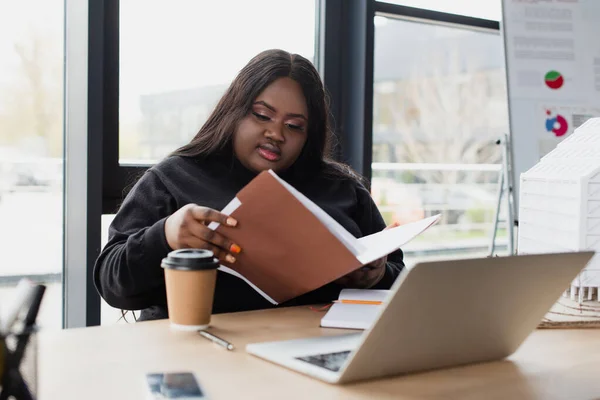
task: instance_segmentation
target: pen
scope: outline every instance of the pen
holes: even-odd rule
[[[357,304],[376,305],[380,305],[384,302],[380,301],[379,301],[359,300],[335,300],[334,303],[351,304]]]
[[[204,330],[199,330],[198,333],[203,337],[211,341],[216,344],[220,345],[228,350],[233,350],[234,348],[233,344],[210,333]]]

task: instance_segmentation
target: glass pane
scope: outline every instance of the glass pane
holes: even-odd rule
[[[63,228],[63,55],[64,0],[38,0],[4,1],[0,3],[0,233],[2,260],[0,264],[0,305],[8,304],[14,294],[14,288],[20,278],[27,277],[36,282],[47,284],[47,288],[38,317],[38,324],[44,328],[62,328],[62,275],[63,265],[62,250]]]
[[[373,195],[388,223],[395,221],[402,223],[437,213],[443,213],[442,221],[405,247],[411,262],[427,257],[455,255],[481,255],[486,253],[492,232],[502,148],[494,143],[508,130],[508,117],[504,67],[501,36],[482,32],[378,17],[375,37],[373,149]],[[506,243],[504,224],[500,224],[498,243]]]
[[[387,0],[384,2],[420,8],[449,13],[474,17],[493,20],[502,20],[502,14],[501,10],[502,4],[502,0],[418,0]]]
[[[189,141],[199,129],[234,76],[253,56],[265,49],[280,48],[312,59],[314,55],[315,35],[315,1],[279,0],[229,1],[165,0],[121,0],[120,8],[120,163],[137,162],[152,163]]]

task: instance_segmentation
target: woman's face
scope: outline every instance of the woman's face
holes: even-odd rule
[[[277,79],[263,90],[254,101],[250,113],[241,120],[233,137],[233,144],[234,152],[239,161],[247,168],[255,172],[271,169],[277,172],[289,168],[298,158],[307,139],[308,113],[305,99],[299,84],[291,78],[286,77]]]

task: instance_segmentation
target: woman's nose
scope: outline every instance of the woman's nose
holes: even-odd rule
[[[285,142],[285,138],[283,134],[283,128],[282,124],[274,124],[272,125],[266,129],[265,136],[275,141],[280,142]]]

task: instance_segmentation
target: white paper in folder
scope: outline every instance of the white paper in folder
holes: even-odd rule
[[[368,329],[373,323],[383,305],[359,304],[347,304],[340,302],[336,302],[331,307],[321,321],[321,327],[332,328],[357,329]],[[381,302],[385,302],[389,294],[390,290],[360,289],[343,289],[340,293],[338,300],[340,301],[347,300]]]

